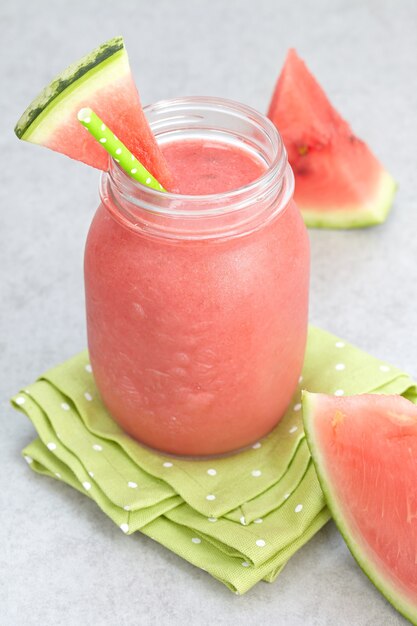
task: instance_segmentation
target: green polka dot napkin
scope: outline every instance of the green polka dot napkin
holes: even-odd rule
[[[373,392],[402,394],[412,400],[417,401],[417,389],[412,380],[401,371],[380,361],[324,331],[310,327],[305,363],[298,390],[283,420],[270,434],[247,450],[228,457],[196,461],[188,461],[153,452],[134,441],[119,428],[104,407],[97,392],[86,352],[49,371],[33,384],[13,398],[12,403],[30,418],[39,436],[22,451],[32,470],[67,483],[90,498],[128,535],[139,530],[195,565],[207,571],[237,593],[244,593],[260,580],[273,581],[291,556],[321,528],[330,517],[321,492],[303,433],[300,398],[301,389],[338,395]]]

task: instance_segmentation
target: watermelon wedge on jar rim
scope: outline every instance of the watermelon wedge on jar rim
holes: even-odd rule
[[[295,198],[307,226],[327,228],[352,228],[374,225],[385,221],[392,204],[397,184],[364,142],[354,135],[349,125],[332,106],[324,91],[294,49],[290,49],[275,88],[267,115],[276,126],[282,136],[295,177]]]
[[[172,186],[172,178],[168,166],[151,130],[142,109],[140,98],[133,79],[123,38],[119,36],[109,40],[75,63],[71,65],[59,75],[32,101],[15,126],[15,132],[18,138],[41,145],[102,170],[108,170],[109,156],[102,146],[81,126],[76,115],[80,109],[87,106],[92,108],[103,119],[122,142],[167,190]]]

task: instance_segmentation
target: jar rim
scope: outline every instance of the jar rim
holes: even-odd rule
[[[197,109],[215,112],[227,112],[249,121],[266,135],[271,143],[273,157],[266,169],[258,178],[238,188],[214,194],[182,194],[150,188],[129,177],[120,167],[113,158],[109,158],[109,171],[104,173],[104,178],[109,177],[111,183],[126,200],[134,205],[165,215],[186,216],[212,215],[238,210],[252,200],[263,189],[277,182],[281,183],[287,168],[287,153],[277,128],[266,116],[249,106],[229,99],[199,96],[189,96],[178,98],[161,100],[153,104],[145,106],[143,110],[149,121],[151,128],[158,137],[158,130],[163,124],[148,119],[153,115],[157,115],[170,110],[172,114],[182,111],[177,117],[184,119],[185,113]],[[198,119],[198,115],[188,113],[189,120],[193,117]],[[181,211],[181,205],[186,205],[186,211]],[[222,206],[221,210],[216,210],[217,206]]]
[[[239,188],[215,194],[189,195],[155,190],[132,179],[111,159],[108,172],[102,173],[100,193],[103,204],[114,219],[124,226],[144,236],[186,240],[219,239],[244,236],[259,229],[268,222],[281,214],[292,198],[294,190],[294,178],[288,162],[285,148],[278,131],[268,118],[251,107],[226,99],[211,97],[194,96],[160,101],[144,108],[152,129],[160,143],[185,140],[196,137],[223,140],[258,155],[266,163],[266,170],[255,180]]]

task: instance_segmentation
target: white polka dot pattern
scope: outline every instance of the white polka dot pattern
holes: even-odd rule
[[[77,116],[79,121],[112,157],[119,163],[121,168],[130,176],[142,184],[145,184],[157,190],[163,190],[162,186],[150,173],[122,143],[112,131],[108,128],[91,108],[85,107],[79,110]]]
[[[251,568],[247,573],[241,572],[241,578],[250,579],[256,559],[270,558],[273,553],[275,541],[271,528],[276,516],[287,523],[309,524],[314,508],[307,492],[300,487],[307,483],[283,482],[292,491],[282,494],[281,485],[274,485],[272,510],[265,507],[270,505],[267,499],[258,507],[245,508],[243,498],[236,504],[234,497],[244,486],[246,501],[253,501],[271,487],[270,482],[274,475],[269,469],[274,463],[271,453],[271,441],[275,439],[272,432],[260,441],[255,441],[242,454],[241,465],[229,470],[229,458],[215,457],[199,462],[190,461],[186,469],[183,459],[172,456],[154,454],[147,468],[128,455],[122,472],[113,472],[111,480],[119,480],[116,521],[124,533],[136,532],[143,510],[149,505],[147,480],[156,478],[158,485],[166,484],[177,493],[179,484],[186,494],[187,480],[190,484],[190,496],[186,503],[200,510],[200,524],[190,525],[184,536],[189,553],[194,551],[196,563],[207,550],[211,550],[211,543],[204,541],[204,535],[222,541],[229,529],[242,539],[240,559],[233,556],[236,567]],[[42,436],[50,453],[50,474],[65,482],[69,479],[64,469],[57,472],[71,443],[71,438],[68,434],[72,420],[77,418],[78,407],[87,407],[85,399],[96,412],[100,405],[99,394],[95,392],[92,367],[83,354],[78,363],[78,396],[72,396],[69,388],[57,386],[53,416],[51,410],[51,428]],[[105,493],[110,470],[113,466],[117,446],[107,443],[105,432],[97,429],[97,434],[86,431],[86,450],[80,447],[80,459],[85,470],[78,478],[80,488],[85,490],[85,494],[96,499],[101,492]],[[358,368],[349,345],[332,337],[326,348],[326,360],[323,359],[323,392],[341,396],[355,392],[354,379],[350,387],[349,382]],[[278,427],[280,436],[292,455],[298,454],[306,444],[303,438],[300,392],[303,376],[299,376],[300,385],[289,406],[287,414]],[[378,385],[394,377],[394,367],[372,360],[368,369],[370,380],[372,372]],[[23,389],[14,401],[17,405],[26,403],[24,410],[29,412],[33,399],[37,399],[35,385],[30,397]],[[306,368],[305,385],[307,389],[320,390],[319,380],[310,363],[310,369]],[[28,464],[42,465],[34,449],[28,448],[24,458]],[[170,513],[174,522],[181,524],[184,520],[174,517],[175,508]],[[186,369],[191,364],[178,361],[173,363]],[[236,505],[227,509],[230,499]],[[202,539],[192,535],[202,532]],[[137,473],[132,462],[139,464]],[[59,441],[61,432],[65,446]],[[195,490],[191,494],[191,481]],[[163,496],[171,498],[172,492]],[[133,162],[130,169],[136,169]],[[57,458],[52,453],[57,450]],[[257,538],[258,533],[264,537]]]

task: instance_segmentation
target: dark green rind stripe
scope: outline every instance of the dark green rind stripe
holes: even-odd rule
[[[18,138],[23,138],[30,126],[48,105],[71,85],[81,79],[85,74],[105,61],[110,57],[124,48],[124,44],[123,37],[118,36],[104,43],[80,60],[68,67],[47,86],[41,92],[31,103],[22,115],[16,125],[14,131]]]

